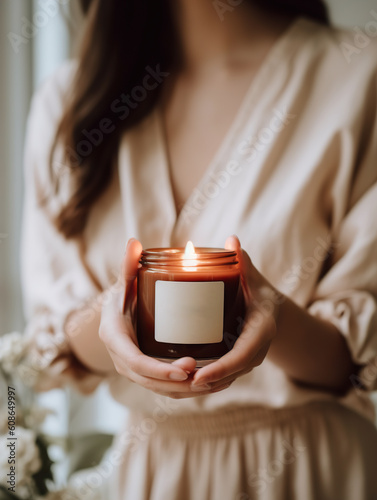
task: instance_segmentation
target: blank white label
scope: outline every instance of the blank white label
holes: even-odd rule
[[[155,340],[159,342],[181,344],[203,344],[218,343],[223,340],[224,291],[224,282],[190,282],[156,281],[155,286]]]

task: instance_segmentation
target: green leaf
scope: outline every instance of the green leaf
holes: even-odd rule
[[[39,471],[32,476],[34,481],[36,490],[40,496],[46,495],[48,493],[47,482],[53,480],[52,467],[51,467],[53,463],[50,458],[48,454],[48,444],[42,436],[38,436],[36,440],[36,444],[39,450],[42,465]]]
[[[99,434],[89,434],[80,436],[70,437],[68,441],[69,469],[69,475],[80,470],[90,468],[98,465],[107,449],[111,446],[113,439],[113,435],[97,433]]]

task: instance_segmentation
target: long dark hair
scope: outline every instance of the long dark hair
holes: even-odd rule
[[[53,166],[53,154],[58,143],[64,147],[64,163],[69,167],[74,187],[71,197],[56,216],[55,223],[59,231],[67,238],[78,237],[85,228],[90,209],[109,184],[115,164],[121,136],[128,129],[144,118],[153,108],[159,97],[165,73],[179,61],[178,37],[175,31],[169,0],[79,0],[87,18],[78,59],[78,67],[71,89],[70,98],[59,126],[51,153],[51,170],[56,190],[59,191],[59,176]],[[263,8],[296,16],[305,16],[324,24],[329,22],[327,10],[322,0],[246,0],[251,3],[258,4]]]

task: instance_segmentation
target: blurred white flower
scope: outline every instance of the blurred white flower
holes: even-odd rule
[[[25,354],[27,349],[27,342],[23,335],[17,332],[13,332],[0,336],[0,364],[5,373],[10,374],[15,370],[16,370],[19,363]]]
[[[18,366],[14,373],[25,386],[29,388],[33,388],[39,375],[40,375],[38,371],[32,366],[32,361],[30,358],[30,354],[28,351],[25,357]]]
[[[34,484],[32,478],[26,479],[21,483],[23,484],[18,484],[18,480],[16,480],[17,484],[16,487],[16,491],[17,497],[23,500],[28,500],[31,498],[31,494],[34,490]]]
[[[0,379],[5,375],[3,383],[17,388],[18,396],[17,401],[15,441],[16,464],[16,496],[22,500],[28,500],[32,498],[36,500],[82,500],[80,493],[70,486],[64,489],[52,491],[41,497],[37,494],[38,489],[36,480],[33,476],[39,471],[43,477],[39,477],[38,481],[42,480],[50,488],[55,488],[50,473],[50,462],[47,458],[46,469],[42,468],[43,464],[37,440],[40,435],[40,428],[47,416],[54,413],[51,409],[36,406],[31,389],[38,380],[38,376],[44,376],[43,370],[49,366],[56,356],[57,349],[57,343],[53,342],[52,348],[42,340],[41,345],[36,348],[32,349],[33,341],[30,336],[12,332],[0,337]],[[10,451],[2,454],[1,450],[7,450],[7,445],[13,441],[8,439],[8,413],[6,401],[6,392],[0,388],[0,484],[6,486],[5,482],[10,470],[8,460]],[[46,326],[45,338],[51,336],[51,328]],[[52,451],[48,448],[48,454]],[[97,500],[93,497],[89,500]]]
[[[33,484],[32,478],[31,476],[40,469],[41,463],[38,449],[35,442],[36,437],[33,431],[19,427],[18,426],[15,438],[17,437],[15,452],[16,452],[16,465],[17,469],[16,473],[17,483],[17,495],[21,498],[26,498],[30,497],[30,489]],[[9,472],[8,453],[0,453],[0,477],[5,478]],[[12,441],[7,440],[4,435],[4,446],[12,446]]]
[[[16,435],[17,441],[16,441],[17,473],[17,488],[28,485],[30,484],[31,476],[40,470],[42,464],[41,462],[39,450],[36,444],[36,434],[31,430],[18,426],[16,430]],[[3,476],[5,469],[8,474],[9,473],[8,454],[0,454],[0,476]]]
[[[4,404],[4,408],[0,408],[0,435],[5,434],[7,433],[8,429],[8,410],[6,409]]]
[[[36,406],[32,406],[24,416],[25,422],[27,427],[33,429],[37,429],[45,420],[49,415],[54,414],[54,411],[48,408]],[[0,422],[1,424],[1,419]]]
[[[73,490],[71,488],[67,488],[67,489],[58,490],[54,491],[51,491],[46,495],[42,497],[37,497],[37,499],[35,500],[80,500],[80,496]]]

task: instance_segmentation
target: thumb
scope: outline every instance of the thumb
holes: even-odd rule
[[[142,250],[142,246],[140,242],[134,238],[131,238],[127,244],[126,251],[122,263],[120,280],[123,285],[125,290],[124,294],[123,309],[123,313],[125,313],[128,305],[130,304],[130,299],[132,295],[133,286],[138,273],[139,262]]]
[[[242,275],[246,275],[249,263],[247,258],[247,254],[242,249],[241,244],[239,238],[235,235],[231,235],[233,236],[228,237],[225,243],[225,249],[235,251],[237,255],[237,259],[239,263],[240,269]]]
[[[241,244],[239,239],[236,235],[232,235],[226,239],[225,245],[225,249],[230,250],[232,250],[238,252],[241,248]]]
[[[239,263],[240,272],[242,285],[243,289],[246,299],[250,299],[250,291],[248,285],[248,275],[252,266],[251,260],[248,254],[242,249],[241,244],[239,238],[235,235],[231,235],[233,236],[228,237],[225,243],[225,249],[235,251],[237,255],[237,259]]]

